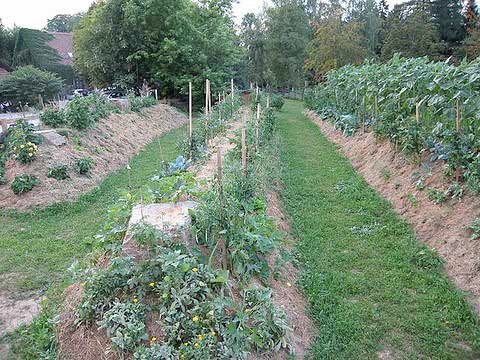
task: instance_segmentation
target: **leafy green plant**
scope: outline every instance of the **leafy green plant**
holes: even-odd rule
[[[70,178],[69,174],[68,173],[68,167],[65,165],[60,165],[49,168],[47,175],[47,177],[56,179],[57,180],[65,180]]]
[[[480,238],[480,218],[475,218],[469,227],[470,231],[471,229],[472,234],[470,238],[472,240],[476,240]]]
[[[447,201],[447,196],[445,192],[437,189],[431,188],[429,188],[426,190],[428,198],[436,204],[441,204]]]
[[[19,195],[30,191],[39,183],[38,179],[34,176],[33,175],[21,174],[23,175],[16,176],[13,181],[11,185],[11,188],[13,192],[17,195]]]
[[[284,105],[285,102],[283,96],[282,96],[278,94],[271,94],[270,97],[270,104],[275,110],[280,111]]]
[[[33,143],[31,142],[27,142],[24,144],[22,144],[14,146],[12,150],[13,157],[23,164],[26,164],[32,162],[35,158],[36,154],[38,150],[37,146]]]
[[[74,161],[73,166],[74,169],[77,174],[81,175],[85,175],[89,173],[93,167],[95,163],[93,159],[89,157],[84,157],[86,158],[81,158]]]
[[[136,96],[135,93],[132,92],[128,94],[128,103],[129,101],[130,110],[134,112],[139,112],[142,110],[141,109],[155,105],[158,103],[154,97],[150,96],[146,96],[144,97],[140,96]]]
[[[40,115],[40,119],[44,125],[46,125],[54,128],[64,126],[66,123],[66,117],[65,110],[58,107],[49,107]]]
[[[91,127],[95,124],[95,118],[90,110],[90,104],[88,98],[76,96],[68,105],[66,113],[66,119],[69,126],[76,129],[82,130]]]

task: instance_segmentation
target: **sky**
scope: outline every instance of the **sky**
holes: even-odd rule
[[[57,14],[72,14],[86,11],[94,0],[0,0],[0,18],[5,26],[10,27],[17,26],[37,29],[41,29],[46,25],[47,19],[54,17]],[[234,12],[238,24],[245,13],[252,12],[257,13],[261,11],[264,3],[270,3],[270,0],[240,0],[234,6]],[[402,0],[387,0],[390,5],[400,2]]]

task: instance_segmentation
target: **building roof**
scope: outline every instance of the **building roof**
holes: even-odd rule
[[[72,33],[50,32],[48,33],[55,37],[47,44],[58,52],[61,58],[61,64],[73,66],[73,40]]]
[[[0,78],[7,77],[5,76],[9,75],[9,71],[4,68],[0,66]]]

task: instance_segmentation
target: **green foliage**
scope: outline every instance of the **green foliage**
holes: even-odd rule
[[[280,111],[284,105],[285,102],[283,96],[282,96],[278,94],[271,94],[270,97],[270,104],[275,110]]]
[[[151,84],[162,84],[159,88],[161,96],[176,94],[188,94],[188,82],[193,81],[194,97],[199,100],[203,93],[203,85],[206,77],[211,80],[213,93],[222,88],[233,76],[233,69],[238,62],[240,51],[237,45],[237,38],[231,17],[231,1],[196,2],[191,0],[152,0],[139,2],[131,0],[108,0],[96,4],[89,9],[74,32],[75,65],[88,81],[102,86],[116,84],[131,88],[135,86],[140,87],[144,79]]]
[[[469,227],[470,231],[471,229],[472,234],[470,238],[472,240],[476,240],[480,238],[480,220],[479,218],[475,218]]]
[[[16,34],[15,47],[13,54],[13,66],[18,67],[30,65],[39,69],[46,70],[51,66],[58,63],[61,58],[57,51],[48,45],[48,42],[54,38],[52,35],[46,32],[34,29],[20,28]]]
[[[40,119],[42,123],[46,125],[54,128],[64,126],[66,123],[66,114],[64,109],[61,109],[57,107],[49,107],[40,115]]]
[[[45,71],[40,70],[30,65],[27,66],[19,67],[8,76],[0,80],[0,100],[5,101],[10,101],[16,105],[20,103],[23,105],[37,105],[39,100],[38,96],[42,95],[44,101],[48,101],[58,94],[63,85],[62,80],[53,74]]]
[[[69,174],[68,173],[68,167],[65,165],[60,165],[49,168],[47,175],[47,177],[56,179],[57,180],[65,180],[70,178]]]
[[[85,158],[78,159],[74,161],[73,166],[74,169],[77,174],[82,175],[87,175],[93,167],[95,163],[93,159],[89,157],[85,157]]]
[[[107,117],[110,113],[118,110],[114,105],[109,102],[108,98],[96,92],[94,92],[86,97],[76,96],[73,100],[68,103],[66,111],[66,120],[68,125],[73,128],[81,130],[93,127],[96,122],[102,118]]]
[[[441,204],[447,201],[448,198],[446,193],[443,191],[437,189],[429,188],[425,190],[426,191],[428,198],[436,204]]]
[[[27,143],[22,143],[18,145],[13,146],[12,150],[12,154],[13,158],[17,160],[21,163],[26,164],[31,162],[35,159],[37,151],[37,147],[34,143],[30,142],[25,142]]]
[[[13,181],[11,185],[11,188],[13,192],[17,195],[19,195],[30,191],[39,183],[38,179],[34,176],[33,175],[21,174],[23,175],[16,176]]]
[[[346,66],[328,73],[326,83],[305,93],[306,106],[315,111],[324,119],[331,119],[335,126],[344,130],[347,135],[352,135],[359,127],[368,126],[378,135],[388,139],[408,155],[418,158],[425,152],[430,153],[431,161],[442,161],[448,165],[448,172],[452,173],[459,169],[470,188],[477,190],[480,178],[478,150],[480,146],[480,132],[477,125],[480,103],[474,100],[479,94],[480,78],[475,74],[480,60],[469,62],[465,61],[457,66],[444,62],[431,62],[426,58],[405,59],[397,56],[385,64],[366,62],[360,66]],[[458,99],[461,110],[461,128],[458,132],[455,125],[456,110],[455,103]],[[417,123],[415,113],[419,103],[419,120]]]
[[[133,92],[129,94],[128,99],[130,110],[134,112],[139,112],[144,108],[152,106],[157,104],[157,103],[156,99],[152,96],[136,96]]]
[[[56,15],[52,18],[47,20],[47,24],[44,30],[51,32],[60,32],[71,33],[80,21],[83,14],[79,13],[74,15],[64,14],[60,14]]]

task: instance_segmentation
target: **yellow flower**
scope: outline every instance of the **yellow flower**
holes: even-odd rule
[[[184,355],[182,353],[180,357],[182,359],[184,359]]]
[[[201,345],[199,343],[195,343],[194,346],[196,348],[197,348]]]
[[[153,342],[157,341],[157,337],[153,337],[150,339],[150,343],[155,343]]]
[[[192,321],[194,322],[198,322],[199,321],[199,317],[198,316],[194,316],[196,317],[193,317]]]
[[[191,270],[196,273],[197,271],[198,273],[198,268],[195,267]]]
[[[86,285],[86,283],[84,281],[81,285],[83,286],[81,287],[85,287]]]
[[[203,339],[203,336],[201,335],[197,335],[197,339],[200,341],[204,340]]]
[[[215,333],[217,332],[213,331],[210,333],[214,336],[217,334]]]
[[[187,345],[190,343],[186,342],[184,344],[185,346],[189,346]]]
[[[22,149],[26,146],[24,144],[21,144],[20,148]]]
[[[31,153],[28,153],[28,156],[31,157],[33,156],[33,153],[29,152]]]
[[[154,287],[155,285],[155,283],[154,282],[150,282],[149,285],[150,287]]]
[[[292,284],[289,282],[286,283],[287,287],[292,287]]]
[[[139,301],[137,296],[134,296],[133,301],[135,303],[137,303]]]

